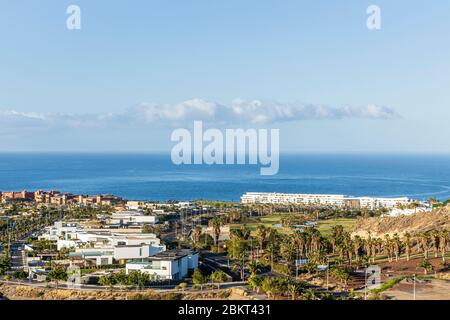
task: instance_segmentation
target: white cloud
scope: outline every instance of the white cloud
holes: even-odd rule
[[[22,129],[45,128],[99,128],[135,126],[176,126],[189,124],[196,120],[201,120],[208,123],[219,125],[252,125],[273,124],[291,121],[310,120],[366,119],[391,119],[400,117],[392,108],[373,105],[359,107],[353,106],[333,107],[322,105],[295,103],[282,103],[270,101],[266,102],[258,100],[247,101],[240,99],[233,100],[230,105],[224,105],[216,102],[199,99],[193,99],[176,104],[154,104],[144,103],[120,113],[67,114],[8,111],[0,111],[0,125],[4,128],[18,128]]]

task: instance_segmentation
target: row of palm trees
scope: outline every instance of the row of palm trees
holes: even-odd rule
[[[372,237],[370,233],[366,239],[359,236],[351,237],[349,233],[344,231],[340,225],[333,228],[330,240],[333,254],[337,251],[340,257],[350,262],[366,257],[374,264],[377,257],[386,256],[389,262],[395,261],[399,261],[403,255],[408,262],[413,254],[422,254],[424,259],[428,259],[430,253],[433,253],[436,258],[440,255],[443,263],[446,263],[446,254],[450,243],[448,230],[444,229],[440,230],[436,229],[429,231],[412,234],[408,232],[404,233],[402,238],[397,234],[391,235],[387,234],[383,237]]]
[[[383,208],[372,209],[366,208],[355,208],[345,207],[345,208],[334,206],[327,206],[315,204],[292,204],[288,205],[284,204],[247,204],[242,207],[242,212],[249,215],[256,213],[257,216],[265,216],[277,213],[292,213],[290,214],[299,213],[309,215],[317,219],[321,217],[327,218],[332,217],[350,217],[363,216],[367,217],[372,216],[379,216],[386,213],[387,209]]]
[[[99,214],[109,210],[109,207],[74,207],[60,208],[39,206],[18,207],[16,204],[15,215],[7,218],[0,226],[0,242],[6,243],[9,241],[14,241],[25,238],[32,232],[53,224],[55,222],[63,218],[68,219],[90,219],[95,217]]]
[[[403,256],[408,262],[413,254],[422,254],[424,259],[428,259],[429,255],[434,253],[434,257],[442,257],[442,263],[446,263],[446,255],[450,243],[449,238],[450,234],[447,229],[436,229],[424,232],[414,233],[404,233],[401,238],[399,234],[391,235],[387,234],[383,237],[374,237],[370,234],[366,239],[357,235],[353,237],[340,225],[333,226],[329,237],[324,237],[316,228],[310,227],[301,232],[297,231],[289,235],[283,235],[273,228],[259,224],[252,237],[250,230],[243,225],[241,228],[232,230],[232,240],[250,242],[251,249],[249,254],[251,259],[262,256],[273,265],[273,261],[280,257],[285,261],[292,264],[296,259],[307,257],[316,263],[324,263],[328,254],[337,255],[343,263],[360,263],[373,262],[380,257],[387,257],[388,262],[399,261]],[[214,233],[214,244],[218,245],[220,232],[226,218],[217,216],[208,222]],[[193,237],[195,243],[201,237],[201,228],[193,229]],[[234,246],[229,245],[229,249]]]
[[[403,257],[408,262],[413,254],[420,254],[427,260],[432,253],[436,258],[440,256],[444,265],[446,261],[446,255],[449,249],[449,233],[446,229],[423,232],[415,234],[405,233],[402,238],[397,234],[380,237],[371,237],[363,238],[357,235],[353,237],[339,225],[332,228],[331,234],[328,238],[323,236],[316,228],[309,228],[302,232],[296,232],[288,235],[279,233],[273,228],[259,225],[252,236],[249,229],[244,226],[239,229],[232,231],[232,237],[227,246],[229,255],[244,269],[245,261],[262,258],[271,265],[280,258],[291,265],[299,258],[308,258],[309,262],[315,264],[325,263],[330,255],[337,256],[337,261],[341,264],[347,263],[351,265],[355,263],[359,264],[374,263],[376,259],[386,256],[389,262],[398,261]]]
[[[26,215],[17,216],[9,218],[6,223],[0,226],[0,241],[5,243],[9,241],[14,241],[28,236],[30,232],[42,228],[51,224],[58,220],[60,216],[60,211],[53,209],[40,209],[36,208],[29,209]]]

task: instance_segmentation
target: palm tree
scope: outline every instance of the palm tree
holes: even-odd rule
[[[392,243],[389,234],[386,234],[385,237],[384,243],[384,247],[385,251],[388,256],[388,261],[391,262],[392,262]]]
[[[352,241],[349,233],[345,232],[344,236],[343,237],[342,247],[343,255],[346,259],[347,258],[350,264],[352,263],[353,249],[353,243]]]
[[[446,249],[449,235],[447,230],[445,229],[444,229],[440,232],[439,237],[440,237],[439,244],[439,248],[441,253],[442,259],[442,261],[445,265],[446,260],[445,257],[446,253]]]
[[[268,228],[267,236],[269,252],[270,254],[271,267],[271,271],[273,270],[273,266],[274,258],[275,253],[278,247],[278,241],[279,237],[278,233],[275,229],[271,228]]]
[[[410,260],[411,242],[411,234],[407,232],[404,235],[404,242],[405,246],[406,260],[408,261]]]
[[[425,269],[424,270],[424,274],[427,275],[429,271],[433,269],[433,267],[429,261],[429,260],[425,258],[426,259],[423,259],[421,263],[416,267],[421,268]]]
[[[258,240],[259,246],[262,249],[260,250],[264,250],[264,244],[266,240],[267,236],[268,230],[265,226],[266,225],[258,225],[256,229],[256,239]]]
[[[420,247],[423,253],[424,257],[424,259],[428,259],[428,252],[429,246],[428,248],[429,237],[428,233],[424,232],[420,234],[419,235]]]
[[[220,234],[221,232],[222,221],[219,216],[218,218],[217,216],[213,218],[208,222],[208,223],[211,228],[213,229],[214,239],[214,243],[218,248]]]
[[[269,298],[273,297],[275,292],[276,292],[276,281],[272,278],[268,277],[263,279],[261,286],[263,290],[267,295]]]
[[[374,251],[374,258],[377,254],[381,254],[382,251],[383,241],[381,238],[375,238],[374,244],[375,242]],[[375,261],[375,259],[372,260]]]
[[[238,222],[240,221],[242,217],[242,213],[238,210],[231,211],[233,212],[228,213],[229,223],[233,223]]]
[[[337,226],[333,226],[332,229],[331,240],[330,240],[332,247],[332,252],[334,255],[335,251],[335,248],[340,244],[342,240],[342,236],[344,231],[344,229],[342,225],[335,225]]]
[[[322,237],[320,233],[317,229],[313,228],[309,228],[311,229],[308,229],[308,233],[310,236],[310,251],[315,252],[319,252],[321,249],[322,241]]]
[[[247,268],[249,271],[251,275],[255,275],[261,270],[262,266],[261,264],[255,261],[249,261],[251,262],[247,263]]]
[[[258,293],[259,293],[260,290],[262,285],[263,279],[261,276],[256,275],[252,275],[248,278],[248,282],[252,289]]]
[[[232,229],[230,235],[231,239],[248,240],[249,240],[251,233],[250,229],[244,225],[243,225],[238,229]]]
[[[396,261],[399,261],[399,259],[401,252],[401,242],[399,237],[397,233],[395,233],[393,238],[392,243],[394,253]]]
[[[243,240],[236,238],[234,238],[229,241],[227,246],[228,248],[228,254],[230,258],[234,261],[235,265],[235,269],[239,269],[240,273],[241,280],[244,281],[245,274],[244,273],[246,264],[248,259],[247,248],[247,244],[245,240]]]
[[[434,250],[435,258],[439,257],[438,256],[439,248],[440,237],[440,233],[438,229],[437,231],[436,229],[432,231],[431,230],[430,236],[432,241],[432,245]]]
[[[357,261],[360,257],[360,250],[362,246],[363,241],[362,240],[360,236],[356,235],[353,239],[353,250],[354,252],[355,258]]]
[[[201,234],[202,234],[202,228],[200,226],[196,226],[193,230],[192,233],[192,237],[194,245],[195,245],[199,242]]]
[[[292,300],[295,300],[297,295],[298,294],[300,290],[300,286],[299,284],[295,282],[290,282],[287,287],[288,291],[291,296]]]

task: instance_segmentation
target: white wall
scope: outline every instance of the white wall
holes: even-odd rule
[[[150,256],[150,252],[149,245],[138,246],[140,247],[132,246],[118,246],[114,247],[114,259],[118,260],[125,259],[140,259],[145,258]]]

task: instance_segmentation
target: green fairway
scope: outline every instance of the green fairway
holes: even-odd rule
[[[356,223],[356,219],[350,218],[338,218],[336,219],[332,219],[319,221],[318,228],[318,229],[324,237],[325,236],[329,236],[331,233],[332,227],[337,225],[341,225],[343,226],[345,231],[350,231],[355,224]]]
[[[275,225],[280,224],[281,224],[281,219],[289,216],[291,214],[285,213],[287,214],[275,214],[268,216],[264,216],[257,218],[253,218],[250,222],[244,224],[248,227],[251,231],[255,231],[258,225],[264,225],[267,227],[272,227],[276,228],[279,232],[283,233],[287,233],[291,232],[288,228],[278,227]],[[233,229],[240,228],[243,224],[234,224],[230,225],[231,229]],[[259,220],[261,221],[256,221]]]
[[[264,216],[257,218],[252,219],[252,220],[245,224],[251,231],[255,231],[258,225],[264,225],[267,227],[272,227],[276,228],[279,232],[284,233],[289,233],[294,232],[289,228],[285,228],[277,225],[281,224],[281,219],[288,217],[293,214],[287,213],[281,214],[275,214],[268,216]],[[336,218],[338,219],[320,220],[317,227],[320,232],[325,236],[330,236],[332,227],[336,225],[342,225],[346,231],[350,231],[350,230],[354,225],[357,219],[345,218]],[[240,228],[243,224],[233,224],[229,227],[232,229]],[[258,218],[261,221],[257,221]]]

